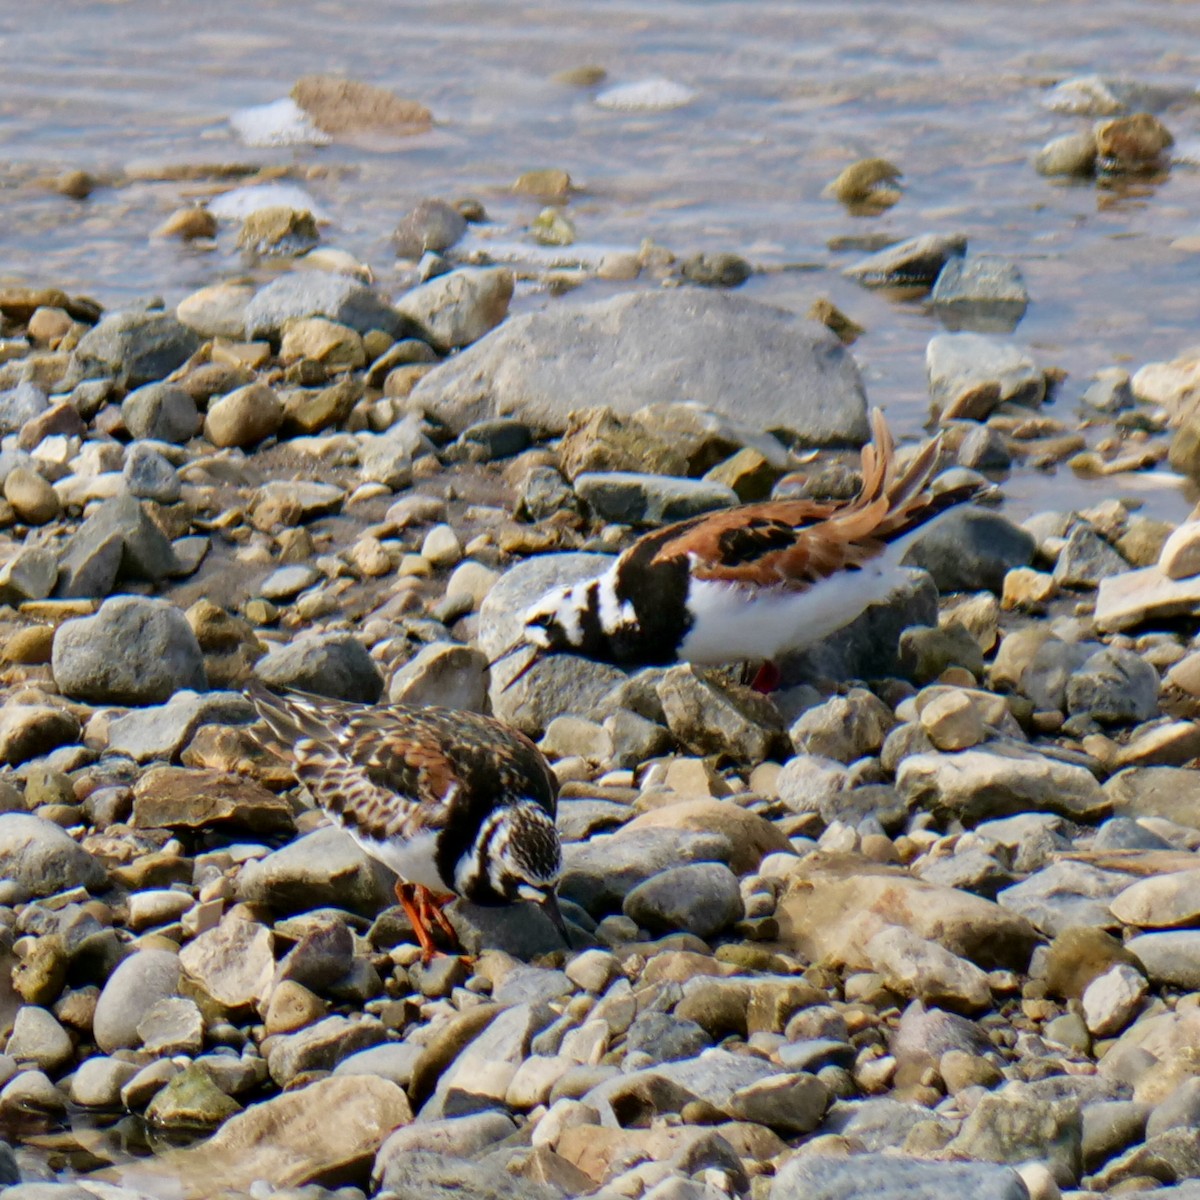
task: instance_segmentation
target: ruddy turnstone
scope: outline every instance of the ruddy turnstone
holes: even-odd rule
[[[819,641],[849,623],[872,604],[885,598],[900,580],[904,536],[949,507],[971,497],[972,487],[933,493],[927,488],[936,470],[941,441],[935,438],[922,447],[902,473],[896,473],[893,438],[881,410],[872,411],[873,440],[862,449],[862,487],[849,502],[821,502],[808,499],[766,501],[712,512],[647,533],[631,544],[599,578],[552,590],[525,613],[522,637],[494,660],[492,665],[527,647],[530,656],[505,686],[509,686],[545,655],[564,652],[622,665],[662,665],[682,661],[708,665],[759,659],[764,665],[753,685],[763,691],[777,685],[776,657]]]
[[[426,962],[436,953],[430,921],[456,940],[442,906],[455,896],[486,907],[528,901],[538,904],[570,945],[555,893],[562,862],[556,822],[557,780],[535,745],[521,734],[488,717],[453,709],[358,705],[300,693],[275,694],[256,681],[245,690],[269,732],[263,742],[286,759],[319,806],[367,852],[397,873],[396,896],[411,920]]]

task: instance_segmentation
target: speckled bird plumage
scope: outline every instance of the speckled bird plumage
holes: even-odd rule
[[[773,500],[716,511],[656,529],[635,540],[600,577],[552,590],[525,613],[521,638],[495,661],[499,662],[524,647],[531,652],[514,679],[544,655],[565,652],[624,665],[662,665],[682,661],[713,664],[775,657],[811,645],[848,624],[869,605],[885,598],[903,578],[901,563],[905,536],[953,505],[970,498],[973,487],[937,492],[929,487],[938,463],[940,443],[936,438],[921,448],[902,471],[896,469],[893,438],[881,411],[872,412],[873,440],[862,451],[862,488],[851,501]]]
[[[451,893],[481,905],[502,905],[524,900],[551,904],[562,863],[555,822],[557,783],[543,756],[528,738],[496,721],[468,711],[400,706],[365,706],[299,694],[278,695],[257,684],[246,690],[271,735],[265,742],[286,757],[318,806],[352,835],[366,851],[396,871],[402,880],[437,893]]]

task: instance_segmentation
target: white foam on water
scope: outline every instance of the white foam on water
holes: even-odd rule
[[[602,109],[619,111],[642,112],[667,111],[683,107],[692,102],[698,94],[695,90],[674,81],[662,78],[657,78],[622,84],[604,90],[595,97],[595,104]]]
[[[268,147],[309,145],[320,146],[329,144],[331,139],[311,121],[307,113],[289,97],[263,105],[250,107],[235,111],[229,118],[229,123],[243,144],[249,147]]]
[[[299,211],[310,211],[318,221],[329,221],[329,217],[319,206],[314,198],[301,187],[288,183],[268,183],[251,185],[230,190],[210,200],[207,207],[218,219],[240,221],[255,212],[268,207],[284,207]]]

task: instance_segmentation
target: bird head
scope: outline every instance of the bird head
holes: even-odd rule
[[[551,920],[569,946],[570,942],[557,901],[557,886],[562,869],[561,843],[553,818],[534,800],[520,800],[497,809],[482,825],[474,845],[463,855],[456,872],[457,890],[474,903],[495,906],[527,901],[537,904]]]
[[[589,629],[596,623],[588,618],[595,612],[597,580],[588,580],[581,583],[557,587],[543,596],[523,613],[521,630],[515,641],[489,663],[489,669],[523,651],[528,655],[516,672],[503,686],[507,689],[545,657],[559,653],[588,653]],[[603,635],[597,626],[596,634]]]

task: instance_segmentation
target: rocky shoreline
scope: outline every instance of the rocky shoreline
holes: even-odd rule
[[[361,265],[321,246],[312,215],[272,206],[245,215],[241,243],[278,264],[272,279],[212,284],[176,305],[112,313],[51,287],[0,288],[0,684],[0,1132],[0,1188],[9,1200],[133,1200],[138,1196],[451,1196],[472,1200],[892,1196],[1194,1195],[1200,1175],[1200,774],[1200,523],[1172,527],[1118,500],[1013,522],[997,507],[1009,472],[1040,469],[1118,476],[1162,464],[1200,476],[1196,358],[1099,373],[1078,416],[1043,407],[1062,379],[1005,335],[1028,302],[1016,268],[973,256],[961,235],[930,233],[870,255],[848,273],[865,286],[927,291],[954,331],[932,333],[927,356],[931,410],[944,432],[946,487],[974,479],[989,490],[917,537],[909,585],[838,636],[784,664],[784,689],[762,698],[732,670],[655,669],[636,674],[562,655],[516,681],[486,663],[511,641],[520,610],[553,584],[592,575],[641,528],[769,495],[850,496],[868,408],[846,320],[828,304],[812,320],[739,296],[735,255],[678,262],[653,244],[574,270],[530,268],[551,291],[593,276],[628,288],[602,301],[559,300],[510,317],[514,270],[454,255],[478,204],[426,201],[396,231],[414,283],[397,297],[369,284]],[[434,703],[493,712],[538,739],[562,783],[563,909],[575,932],[570,955],[538,909],[448,911],[471,957],[422,962],[386,872],[306,806],[285,766],[255,745],[240,684],[253,672],[265,682],[362,702]],[[217,218],[203,208],[180,215],[163,236],[203,236]]]

